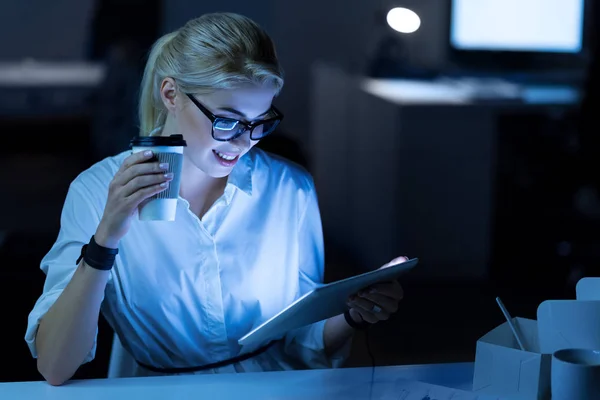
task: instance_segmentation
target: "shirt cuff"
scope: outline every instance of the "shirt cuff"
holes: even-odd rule
[[[292,331],[287,334],[285,338],[285,350],[287,354],[302,362],[309,368],[317,369],[322,368],[341,368],[349,356],[352,345],[352,338],[350,337],[343,346],[331,354],[326,354],[323,333],[327,320],[324,320]]]
[[[36,358],[38,357],[36,346],[36,337],[40,322],[46,313],[59,297],[63,290],[55,290],[43,294],[38,300],[28,317],[28,323],[25,336],[25,340],[33,357]],[[89,362],[95,358],[97,343],[98,327],[96,330],[96,334],[92,348],[84,360],[83,363]]]

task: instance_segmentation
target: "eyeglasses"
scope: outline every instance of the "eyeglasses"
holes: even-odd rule
[[[212,123],[212,137],[218,141],[228,141],[236,139],[246,132],[250,132],[250,139],[256,141],[262,139],[273,132],[283,118],[283,115],[276,107],[272,106],[268,118],[255,122],[250,123],[231,118],[216,116],[204,106],[191,94],[187,93],[188,97],[195,105]]]

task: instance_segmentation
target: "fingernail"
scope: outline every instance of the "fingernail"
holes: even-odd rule
[[[164,174],[164,177],[168,179],[169,179],[173,178],[174,174],[172,173],[168,173]]]
[[[153,155],[152,151],[149,150],[144,152],[144,156],[149,157]]]
[[[164,182],[159,185],[162,187],[167,187],[168,186],[168,182]]]
[[[168,169],[169,164],[167,163],[160,163],[159,166],[161,169],[166,170]]]

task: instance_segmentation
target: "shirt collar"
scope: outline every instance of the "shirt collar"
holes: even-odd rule
[[[253,189],[252,180],[252,172],[253,162],[251,153],[247,153],[242,156],[238,162],[234,167],[228,178],[228,186],[232,185],[249,196],[252,196]]]

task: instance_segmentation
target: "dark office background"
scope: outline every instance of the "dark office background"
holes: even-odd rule
[[[319,112],[314,101],[314,66],[320,62],[354,75],[381,73],[382,64],[374,61],[387,43],[393,47],[400,36],[385,24],[385,11],[394,6],[407,6],[417,11],[423,22],[420,30],[402,40],[402,49],[412,53],[411,63],[384,73],[422,79],[458,69],[447,46],[448,0],[376,1],[346,0],[308,0],[296,2],[270,0],[205,2],[178,0],[81,0],[29,1],[4,0],[0,6],[0,118],[3,144],[0,148],[0,174],[3,188],[0,200],[0,302],[2,309],[0,336],[0,381],[20,381],[41,379],[24,341],[28,313],[42,290],[45,277],[38,264],[56,238],[62,204],[70,181],[94,162],[125,149],[130,137],[136,133],[135,120],[137,87],[147,48],[163,33],[174,30],[190,18],[212,11],[236,11],[255,19],[273,35],[286,73],[286,86],[277,104],[287,116],[278,134],[260,144],[263,148],[283,155],[305,166],[318,177],[313,125]],[[587,18],[585,56],[574,63],[574,78],[565,83],[581,90],[582,102],[549,107],[516,107],[497,118],[492,195],[490,211],[489,260],[478,267],[486,273],[452,272],[422,274],[404,281],[406,296],[397,315],[374,328],[370,338],[376,362],[381,365],[461,361],[473,361],[477,338],[503,321],[494,299],[499,294],[515,316],[535,318],[537,305],[544,299],[573,297],[576,279],[600,273],[600,206],[596,188],[600,187],[598,122],[594,107],[599,95],[593,16],[590,8]],[[335,219],[324,214],[328,280],[333,280],[376,267],[365,257],[348,250],[352,246],[336,228]],[[77,378],[106,377],[112,338],[111,328],[101,319],[97,358],[78,372]],[[77,84],[62,81],[52,84],[34,84],[46,66],[89,68]],[[371,363],[361,336],[355,343],[349,367]],[[12,80],[6,71],[29,73],[33,78]],[[460,253],[448,265],[463,266]],[[407,230],[438,229],[433,226],[410,226]],[[530,73],[543,68],[533,62],[527,66]],[[343,152],[346,146],[339,142],[331,153]],[[391,251],[399,255],[407,250],[400,244]],[[422,258],[426,266],[428,254],[407,254]],[[448,199],[449,210],[460,195]],[[447,251],[445,243],[439,243],[439,253]],[[352,221],[357,215],[345,215],[340,218]],[[370,218],[368,208],[360,218]],[[465,235],[472,225],[464,223]],[[321,198],[325,204],[337,199]],[[376,240],[378,231],[369,232]]]

